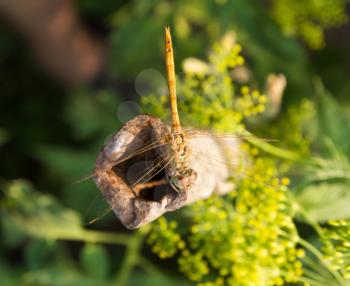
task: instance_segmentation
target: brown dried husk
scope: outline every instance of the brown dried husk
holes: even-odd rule
[[[164,160],[162,172],[151,178],[149,182],[157,182],[161,181],[166,183],[153,187],[146,187],[139,192],[135,192],[132,187],[135,180],[133,176],[137,171],[146,172],[148,164],[153,162],[163,154],[172,153],[170,145],[164,143],[164,134],[170,134],[170,128],[159,119],[148,115],[139,115],[128,122],[108,140],[96,160],[95,170],[93,179],[111,208],[126,228],[135,229],[156,219],[167,212],[175,210],[199,200],[206,199],[214,193],[224,194],[233,189],[233,184],[227,181],[233,169],[225,164],[227,158],[238,158],[239,144],[238,139],[221,140],[209,134],[192,135],[188,142],[190,153],[187,166],[197,172],[197,177],[193,185],[188,188],[174,189],[170,183],[171,165]],[[131,155],[141,148],[150,144],[162,146],[134,156]],[[129,156],[132,157],[120,163],[116,163]]]

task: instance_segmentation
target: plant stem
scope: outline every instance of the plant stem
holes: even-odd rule
[[[309,268],[315,272],[319,273],[320,275],[327,276],[331,275],[328,270],[324,265],[321,265],[317,263],[311,258],[308,256],[307,256],[303,258],[303,263],[309,267]]]
[[[137,231],[134,235],[130,237],[128,242],[125,256],[121,266],[118,272],[117,276],[115,280],[115,285],[118,286],[122,286],[126,285],[129,276],[136,265],[142,262],[140,251],[144,238],[148,231],[148,230],[144,231],[140,230],[141,231]]]
[[[65,231],[54,229],[46,229],[46,231],[41,235],[37,233],[33,233],[33,235],[42,237],[50,239],[63,240],[69,240],[89,242],[96,243],[119,244],[123,244],[125,245],[129,243],[130,237],[132,236],[118,233],[112,233],[100,231],[86,230],[85,229],[70,231]]]
[[[303,273],[306,278],[308,277],[313,280],[318,282],[323,285],[327,285],[328,279],[324,277],[318,273],[314,271],[306,269],[303,269]]]
[[[159,277],[164,275],[153,263],[146,258],[142,256],[139,261],[140,262],[139,265],[147,272],[151,275],[155,275]]]
[[[36,232],[32,233],[34,236],[42,238],[60,240],[71,240],[98,243],[118,244],[122,244],[126,246],[126,253],[122,264],[118,272],[115,285],[120,286],[126,285],[129,276],[134,267],[138,264],[147,263],[147,268],[150,269],[152,265],[140,256],[140,250],[144,239],[150,228],[145,227],[131,235],[98,231],[86,230],[85,229],[70,231],[63,231],[55,229],[46,229],[45,232]],[[155,271],[155,267],[151,270]]]

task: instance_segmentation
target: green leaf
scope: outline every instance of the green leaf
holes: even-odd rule
[[[90,286],[106,286],[110,284],[100,279],[95,279],[85,274],[78,271],[75,266],[68,261],[61,261],[61,262],[49,267],[39,269],[36,271],[32,271],[27,273],[21,277],[21,285],[26,286]]]
[[[130,15],[129,16],[133,17],[133,20],[121,26],[117,29],[115,29],[111,35],[111,42],[113,46],[110,57],[111,57],[112,68],[113,72],[118,73],[118,75],[126,75],[132,78],[136,76],[141,70],[151,67],[161,68],[160,67],[158,59],[162,52],[162,46],[159,45],[159,40],[162,36],[164,22],[166,15],[163,11],[155,17],[153,22],[145,21],[145,18],[150,16],[146,14]],[[147,58],[144,54],[139,52],[141,47],[150,45],[154,48],[147,51]],[[130,35],[134,35],[131,38]],[[119,63],[116,65],[113,63]]]
[[[85,180],[84,177],[91,175],[95,160],[101,146],[95,149],[83,151],[72,150],[67,148],[55,147],[51,146],[50,148],[44,147],[40,148],[37,152],[37,154],[52,174],[65,183],[62,188],[63,196],[63,200],[66,206],[75,210],[82,214],[84,223],[87,223],[105,211],[108,207],[106,203],[93,182],[90,178]]]
[[[311,158],[311,162],[306,168],[307,172],[304,177],[304,181],[309,182],[334,182],[334,181],[347,183],[350,179],[350,162],[348,157],[336,146],[334,142],[327,138],[324,142],[327,149],[325,151],[324,157],[318,156]]]
[[[350,217],[350,209],[347,207],[350,202],[350,189],[349,185],[350,179],[350,164],[349,160],[339,147],[327,137],[324,141],[325,150],[324,157],[318,156],[311,158],[311,162],[306,168],[299,186],[299,189],[296,193],[297,200],[302,208],[307,214],[309,218],[315,221],[324,222],[333,219],[341,219]]]
[[[321,81],[318,79],[316,79],[315,83],[317,96],[317,109],[319,128],[320,138],[328,138],[332,140],[337,147],[337,148],[348,155],[350,155],[350,127],[349,123],[350,119],[348,112],[342,109],[340,105],[336,101],[328,92],[323,86]]]
[[[109,266],[108,255],[104,247],[100,245],[92,244],[86,244],[83,248],[80,254],[80,261],[84,271],[86,272],[86,274],[92,277],[101,279],[106,278],[109,271]]]
[[[55,201],[53,197],[45,194],[41,194],[35,191],[29,183],[23,180],[16,180],[8,185],[7,189],[5,190],[4,209],[5,222],[23,233],[40,238],[54,238],[63,234],[78,234],[83,230],[80,215],[74,211],[64,208]]]
[[[16,273],[14,267],[11,267],[5,263],[1,258],[0,261],[0,279],[1,285],[8,286],[15,286],[19,285],[18,276],[19,273]]]
[[[2,231],[2,238],[1,238],[3,245],[11,249],[18,246],[24,241],[25,237],[23,231],[19,225],[13,224],[13,220],[9,214],[3,211],[0,216]]]
[[[82,140],[100,138],[101,136],[97,137],[96,135],[101,135],[104,137],[120,127],[120,123],[118,120],[116,112],[120,99],[114,92],[107,90],[99,90],[95,92],[88,91],[88,90],[81,89],[73,92],[68,99],[67,105],[64,116],[67,123],[73,128],[74,136],[77,139],[84,139]],[[86,95],[90,92],[89,96]]]
[[[309,218],[315,221],[320,222],[325,222],[332,219],[344,219],[350,217],[350,192],[348,184],[336,183],[321,183],[319,184],[311,185],[305,188],[299,193],[297,197],[297,201],[301,207],[307,214]]]

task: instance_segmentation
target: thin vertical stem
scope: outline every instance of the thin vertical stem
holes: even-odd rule
[[[118,286],[125,286],[132,271],[135,266],[142,261],[140,253],[141,248],[144,238],[147,233],[147,231],[139,230],[131,237],[127,245],[127,247],[123,262],[119,270],[115,281],[115,285]]]

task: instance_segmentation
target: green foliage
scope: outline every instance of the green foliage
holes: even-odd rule
[[[310,219],[321,222],[325,222],[331,219],[337,219],[346,218],[350,216],[349,204],[350,200],[350,196],[347,185],[339,183],[321,183],[319,184],[313,184],[304,188],[302,192],[298,196],[298,202],[307,212]]]
[[[4,262],[1,259],[0,264],[0,275],[1,281],[4,285],[13,286],[19,285],[18,284],[18,273],[15,273],[19,271],[18,270],[16,271]]]
[[[286,34],[293,36],[301,36],[311,49],[319,49],[323,48],[325,44],[324,35],[324,31],[326,28],[335,27],[344,24],[348,19],[346,12],[346,0],[306,0],[302,1],[284,0],[272,0],[272,15],[282,28]]]
[[[25,252],[25,257],[26,263],[29,269],[32,270],[39,270],[39,269],[44,267],[52,262],[51,260],[55,255],[59,248],[55,242],[53,241],[44,240],[40,239],[33,239],[26,245]]]
[[[287,76],[291,94],[296,97],[311,94],[311,76],[307,56],[299,44],[294,40],[283,36],[276,24],[270,18],[269,11],[260,0],[244,1],[246,0],[227,1],[197,0],[189,2],[184,0],[168,2],[160,0],[154,0],[146,3],[138,1],[130,1],[121,9],[117,11],[110,17],[113,30],[111,36],[111,40],[113,47],[111,51],[111,69],[120,76],[133,78],[144,69],[151,67],[162,71],[164,66],[163,58],[158,55],[163,54],[163,43],[159,40],[163,35],[163,30],[165,23],[173,28],[173,34],[177,67],[185,58],[195,56],[203,58],[212,44],[230,30],[236,31],[239,40],[245,47],[248,54],[254,58],[252,67],[255,75],[260,81],[271,71],[281,71]],[[147,57],[144,51],[140,52],[141,47],[153,47],[147,50]]]
[[[310,158],[310,162],[305,168],[305,172],[302,178],[297,194],[297,199],[300,206],[306,211],[309,218],[315,221],[324,222],[334,219],[342,219],[346,218],[350,215],[348,206],[350,202],[349,191],[350,171],[349,150],[349,141],[344,139],[350,135],[346,122],[347,114],[324,90],[319,82],[317,82],[318,93],[317,116],[315,120],[318,124],[318,136],[319,140],[314,144],[323,151],[323,156],[314,156]]]
[[[76,268],[70,266],[68,261],[64,262],[63,262],[52,267],[47,267],[33,271],[29,273],[23,277],[23,285],[28,286],[35,286],[33,285],[42,286],[47,285],[60,286],[71,286],[76,285],[81,286],[86,285],[91,286],[95,286],[99,285],[103,286],[110,285],[99,279],[94,280],[84,274],[80,273]]]
[[[106,278],[109,271],[109,264],[107,252],[103,246],[92,244],[86,244],[82,250],[80,254],[80,258],[81,264],[86,274],[97,279],[102,279]]]
[[[80,273],[78,266],[73,264],[67,257],[65,249],[61,249],[52,239],[77,239],[80,235],[84,235],[84,232],[79,214],[71,210],[62,208],[51,196],[37,193],[30,184],[24,181],[15,181],[6,188],[6,194],[3,204],[5,208],[2,213],[2,222],[4,229],[4,241],[9,240],[11,233],[16,232],[23,235],[29,235],[40,239],[33,240],[26,246],[25,251],[26,263],[29,271],[22,274],[21,279],[23,285],[108,285],[101,278],[105,278],[108,267],[101,247],[97,247],[94,254],[89,247],[88,252],[84,247],[82,258],[82,268],[87,271],[87,274]]]
[[[103,137],[119,126],[120,122],[117,121],[116,114],[116,106],[118,106],[119,102],[118,98],[115,93],[110,90],[99,90],[90,95],[89,99],[85,100],[87,91],[86,89],[78,89],[68,98],[67,107],[65,111],[65,119],[69,125],[73,128],[74,135],[76,139],[87,139],[102,133]]]
[[[145,258],[139,253],[144,237],[148,232],[147,228],[132,236],[108,232],[88,230],[82,225],[80,214],[70,209],[64,208],[51,196],[39,193],[27,182],[23,180],[17,180],[5,186],[5,195],[2,201],[1,220],[3,236],[3,242],[12,248],[20,246],[28,236],[32,238],[26,246],[24,252],[26,268],[19,273],[22,285],[62,285],[66,286],[75,285],[116,285],[126,284],[126,280],[136,266],[142,267],[145,271],[138,274],[138,279],[145,279],[145,272],[157,275],[155,279],[146,278],[147,283],[163,283],[160,285],[174,285],[172,279],[160,274],[156,268]],[[122,264],[121,271],[117,277],[112,277],[110,272],[111,262],[108,253],[101,243],[114,244],[120,244],[126,247],[128,255]],[[79,263],[72,260],[66,247],[57,240],[69,240],[86,242],[81,248]],[[17,280],[6,274],[0,272],[1,278],[6,280],[10,284],[17,285]],[[7,269],[5,262],[2,269]]]
[[[180,278],[176,278],[168,277],[171,275],[165,276],[166,275],[161,275],[157,272],[149,272],[149,273],[145,275],[140,273],[141,272],[135,272],[129,279],[127,285],[130,286],[138,285],[149,286],[159,285],[162,286],[176,286],[180,285],[183,286],[187,286],[192,285],[185,280]]]
[[[275,144],[280,147],[292,150],[303,156],[310,156],[312,142],[314,141],[317,133],[316,110],[315,104],[306,98],[296,105],[289,106],[282,116],[281,116],[274,122],[270,122],[259,131],[260,135],[277,140]]]
[[[108,206],[101,199],[96,201],[92,208],[87,208],[96,196],[96,190],[95,186],[91,180],[86,180],[92,173],[95,160],[98,153],[105,140],[114,130],[119,128],[121,124],[116,115],[116,110],[119,100],[115,92],[106,89],[90,92],[89,96],[86,96],[87,89],[81,88],[71,92],[70,96],[67,100],[67,106],[63,113],[65,121],[69,128],[74,144],[66,145],[53,144],[49,146],[41,144],[34,149],[35,157],[39,159],[45,167],[46,171],[53,180],[58,180],[63,185],[60,189],[63,195],[63,199],[66,205],[75,209],[84,214],[82,220],[86,223],[101,213]],[[80,146],[86,146],[81,149]]]
[[[331,140],[340,152],[344,153],[344,156],[350,156],[350,144],[348,139],[350,134],[350,127],[348,123],[350,118],[348,111],[343,109],[334,99],[324,87],[319,79],[315,80],[317,111],[317,118],[319,129],[320,138],[324,141],[325,140]],[[335,155],[334,151],[332,154]]]
[[[77,233],[82,229],[80,216],[75,212],[69,209],[65,209],[58,205],[49,195],[39,195],[32,189],[31,185],[23,181],[19,180],[12,183],[6,188],[6,199],[3,203],[7,206],[7,210],[2,217],[3,224],[14,231],[23,232],[38,237],[46,237],[55,236],[59,233]]]

